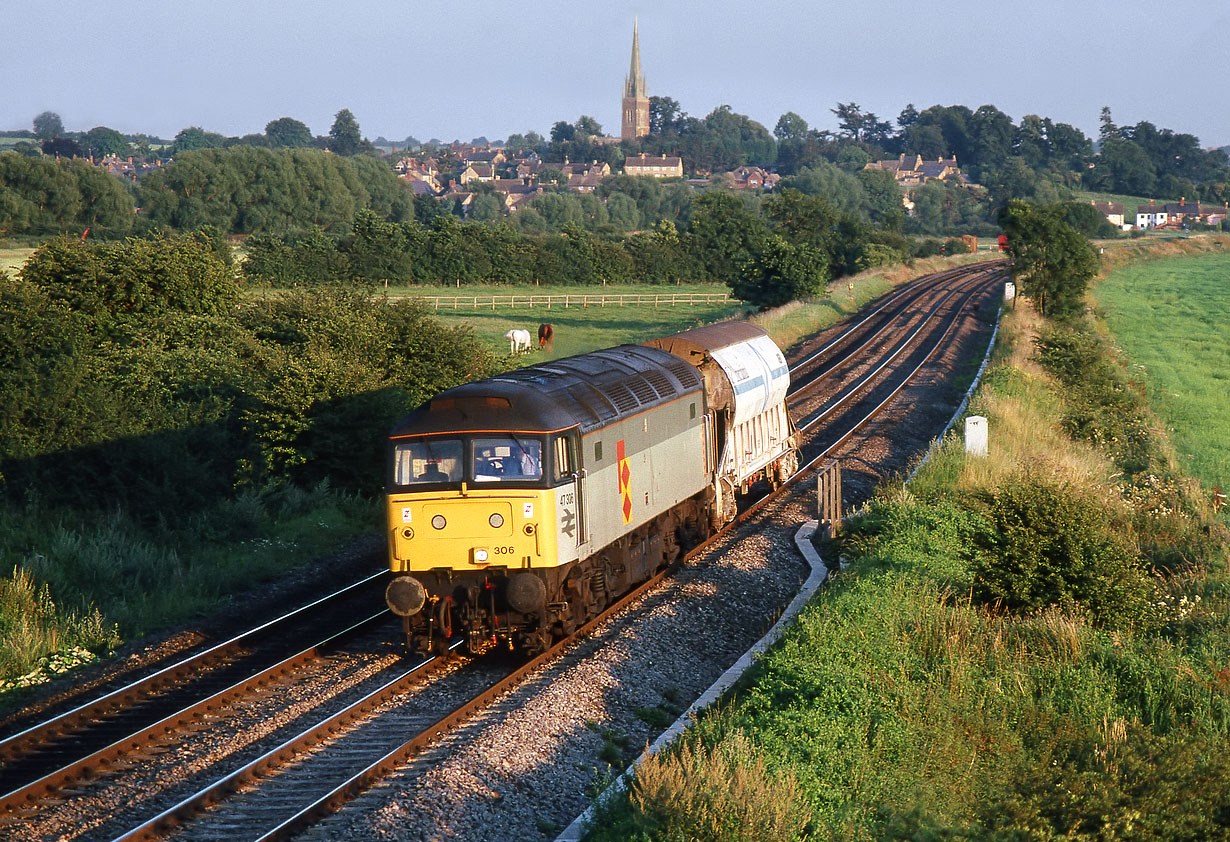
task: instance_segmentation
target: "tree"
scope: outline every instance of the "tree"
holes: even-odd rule
[[[790,141],[801,141],[806,137],[809,129],[807,122],[795,112],[791,111],[781,115],[774,128],[774,135],[780,143]]]
[[[565,121],[558,121],[554,123],[550,132],[550,138],[552,143],[559,144],[567,142],[572,140],[576,133],[576,128],[571,124]]]
[[[651,96],[649,112],[650,116],[649,127],[651,135],[660,135],[676,129],[678,124],[687,118],[686,114],[681,111],[680,104],[672,98],[668,97]]]
[[[728,282],[733,294],[740,299],[764,308],[779,306],[796,299],[815,296],[823,293],[828,279],[828,259],[822,250],[809,245],[792,243],[776,235],[768,235],[751,255],[740,264],[738,274]]]
[[[1111,138],[1104,143],[1096,160],[1094,174],[1096,184],[1104,189],[1128,195],[1153,196],[1158,174],[1153,163],[1143,149],[1134,141],[1121,138]]]
[[[60,115],[50,111],[45,111],[36,116],[33,121],[33,132],[41,140],[52,140],[63,135],[64,129]]]
[[[116,130],[102,126],[91,129],[83,135],[80,142],[87,152],[96,158],[100,158],[107,155],[126,156],[130,151],[131,147],[125,138]]]
[[[1099,268],[1099,259],[1091,244],[1064,220],[1063,208],[1053,206],[1040,208],[1020,200],[1013,200],[1000,212],[999,221],[1007,237],[1013,276],[1021,293],[1033,300],[1041,314],[1052,317],[1061,317],[1079,313],[1082,307],[1085,290]]]
[[[76,140],[66,137],[58,137],[42,141],[41,148],[44,155],[65,158],[82,157],[86,152]]]
[[[832,204],[820,196],[809,196],[797,190],[786,188],[763,204],[764,213],[773,224],[775,233],[791,243],[821,248],[827,253],[831,247],[834,229],[841,215]]]
[[[177,134],[171,147],[172,156],[184,151],[212,148],[222,148],[225,144],[226,138],[220,134],[208,132],[197,126],[192,126],[182,130]]]
[[[602,136],[602,127],[594,118],[587,115],[581,115],[574,125],[576,135],[598,136]]]
[[[854,175],[862,185],[868,200],[869,214],[872,221],[886,229],[895,231],[900,229],[905,219],[905,213],[902,190],[892,173],[884,170],[861,170]]]
[[[265,134],[271,148],[306,148],[312,145],[313,137],[308,126],[301,122],[289,117],[283,117],[269,122],[265,127]]]
[[[913,104],[909,103],[899,114],[896,121],[900,130],[904,132],[918,120],[919,113]]]
[[[741,197],[728,192],[711,191],[702,194],[694,201],[690,230],[692,240],[711,277],[715,280],[733,285],[741,278],[741,269],[752,261],[768,235],[766,227],[755,206]]]
[[[840,128],[843,134],[855,142],[886,143],[891,126],[888,121],[880,121],[873,112],[864,113],[857,103],[840,103],[831,111],[838,119]]]
[[[1119,130],[1113,121],[1111,110],[1108,106],[1104,106],[1101,110],[1100,120],[1099,141],[1102,144],[1109,140],[1119,138]]]
[[[343,109],[336,113],[334,122],[329,132],[328,149],[338,155],[350,157],[359,153],[362,141],[359,125],[355,117],[349,109]]]

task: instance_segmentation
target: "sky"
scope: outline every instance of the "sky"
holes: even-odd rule
[[[1205,147],[1230,145],[1230,67],[1227,62],[1230,4],[1224,0],[1193,0],[1178,5],[1149,0],[933,0],[926,2],[795,0],[566,3],[548,0],[522,4],[487,0],[243,0],[90,0],[24,3],[0,0],[4,47],[0,52],[0,130],[29,129],[36,114],[57,112],[70,132],[100,126],[170,138],[189,125],[231,136],[263,132],[265,124],[284,115],[303,121],[316,135],[326,135],[338,110],[350,108],[367,138],[499,139],[533,130],[547,136],[554,122],[592,115],[608,134],[618,134],[620,97],[629,65],[633,24],[638,20],[642,61],[649,94],[670,97],[697,118],[724,104],[772,129],[783,112],[794,111],[815,128],[836,130],[836,103],[851,103],[892,122],[906,105],[995,105],[1017,122],[1028,113],[1071,124],[1095,138],[1103,105],[1120,126],[1144,121],[1196,136]]]

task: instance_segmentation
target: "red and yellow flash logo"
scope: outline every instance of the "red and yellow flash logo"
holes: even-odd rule
[[[619,488],[622,499],[623,522],[627,524],[631,521],[632,513],[632,505],[630,479],[630,466],[626,457],[625,440],[619,440],[617,444],[617,455],[618,463],[617,468]]]

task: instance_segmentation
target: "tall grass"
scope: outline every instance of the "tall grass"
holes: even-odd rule
[[[0,550],[0,561],[14,576],[0,581],[0,679],[10,679],[33,668],[39,659],[74,646],[100,652],[127,640],[211,613],[232,596],[289,573],[364,534],[371,534],[380,516],[373,501],[336,491],[324,483],[309,491],[291,487],[264,494],[248,493],[185,519],[145,528],[118,513],[94,515],[47,510],[34,503],[22,510],[0,509],[0,532],[7,536]]]
[[[64,671],[80,663],[94,658],[93,650],[112,648],[119,643],[118,628],[113,624],[107,625],[98,609],[79,612],[56,605],[46,584],[39,587],[28,569],[16,567],[9,578],[0,579],[0,690],[38,683],[50,674]]]

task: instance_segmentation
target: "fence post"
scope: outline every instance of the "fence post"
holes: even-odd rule
[[[817,475],[817,513],[821,530],[826,530],[830,540],[834,539],[842,523],[842,490],[841,467],[839,460],[830,460]]]

